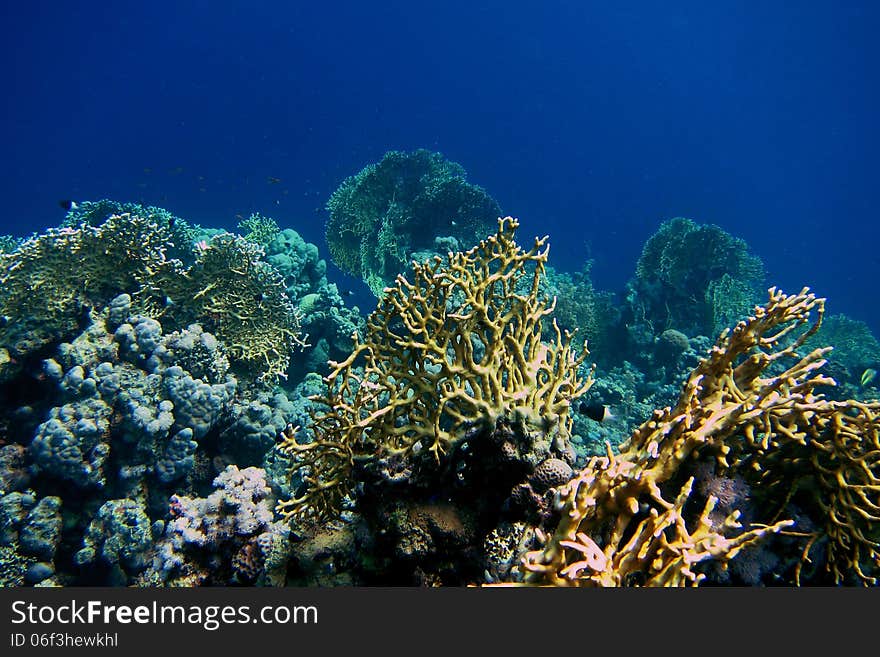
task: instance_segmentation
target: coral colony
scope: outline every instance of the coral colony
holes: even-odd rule
[[[685,218],[671,218],[647,241],[626,290],[619,296],[593,288],[588,261],[577,274],[558,271],[549,264],[550,237],[538,237],[526,249],[516,239],[520,224],[441,153],[395,151],[344,181],[328,201],[327,248],[337,267],[362,279],[376,297],[376,309],[364,317],[331,282],[317,246],[270,218],[254,213],[233,232],[197,226],[162,209],[106,200],[71,204],[62,225],[27,238],[0,238],[0,584],[5,586],[390,585],[506,585],[519,586],[874,585],[880,572],[880,405],[875,384],[880,345],[864,324],[842,315],[825,316],[825,301],[807,289],[791,294],[767,285],[763,263],[740,238]]]

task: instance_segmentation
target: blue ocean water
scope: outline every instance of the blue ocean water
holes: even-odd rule
[[[829,299],[828,310],[866,321],[880,335],[880,307],[873,302],[878,265],[878,85],[880,5],[872,1],[775,3],[494,1],[285,3],[260,1],[64,2],[4,2],[0,14],[3,81],[0,233],[30,234],[61,222],[58,199],[139,201],[160,206],[196,223],[232,228],[252,211],[268,215],[324,248],[325,201],[341,181],[392,149],[429,148],[457,162],[511,214],[522,220],[521,235],[550,233],[552,265],[574,271],[592,257],[596,287],[615,291],[630,277],[643,244],[664,220],[677,215],[720,226],[747,241],[766,264],[769,282],[793,293],[806,284]],[[358,282],[348,281],[365,301],[369,298]]]

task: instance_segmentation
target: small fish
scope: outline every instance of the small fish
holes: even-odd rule
[[[270,184],[279,184],[283,181],[281,179],[276,177],[270,176],[267,177],[267,182]]]
[[[872,368],[867,368],[863,373],[861,377],[860,384],[863,388],[870,384],[874,380],[877,375],[877,371]]]
[[[350,297],[354,295],[354,291],[349,289],[344,292],[345,296],[346,296]]]
[[[91,313],[93,309],[92,306],[86,304],[82,306],[79,310],[80,312],[79,321],[83,323],[87,323],[91,317]]]
[[[169,220],[169,227],[172,228],[175,226],[176,222],[176,217],[172,216]]]
[[[596,402],[581,402],[579,409],[580,412],[596,422],[606,422],[614,417],[609,408],[603,404]]]
[[[260,292],[259,292],[255,294],[254,295],[254,300],[258,302],[264,301],[265,297],[264,293]]]
[[[72,200],[61,200],[58,202],[60,207],[66,211],[70,211],[78,209],[78,205]]]
[[[456,221],[455,220],[451,220],[450,222],[451,226],[456,227],[458,225]]]
[[[10,318],[8,315],[3,315],[1,316],[0,317],[0,328],[2,328],[8,325]]]

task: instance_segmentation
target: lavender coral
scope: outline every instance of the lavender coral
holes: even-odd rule
[[[143,584],[211,584],[253,583],[258,577],[268,584],[283,584],[289,546],[287,528],[275,521],[272,508],[272,494],[263,470],[253,467],[241,469],[230,464],[214,480],[214,491],[205,498],[173,495],[170,502],[171,517],[165,528],[165,535],[159,544],[152,564],[139,581]]]

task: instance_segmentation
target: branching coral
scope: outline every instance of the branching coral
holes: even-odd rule
[[[189,265],[192,260],[192,245],[205,237],[200,226],[194,225],[162,208],[130,202],[121,202],[108,199],[102,199],[98,201],[82,201],[68,211],[60,227],[79,228],[85,225],[98,227],[114,215],[129,215],[140,218],[156,225],[170,236],[170,242],[167,257],[178,259]]]
[[[619,310],[614,307],[612,294],[596,290],[591,279],[591,272],[593,261],[588,261],[580,271],[573,274],[554,270],[551,266],[547,266],[547,289],[556,298],[557,302],[553,318],[563,330],[579,330],[589,342],[593,360],[613,358],[614,324],[619,315]],[[544,326],[549,328],[549,320]]]
[[[147,288],[154,277],[174,278],[180,271],[180,262],[166,258],[166,251],[171,244],[169,231],[156,223],[134,215],[114,215],[98,226],[84,224],[76,228],[51,229],[22,243],[15,251],[0,255],[0,314],[9,318],[0,329],[0,344],[14,356],[20,356],[74,332],[82,323],[82,315],[87,310],[105,305],[112,298],[121,293],[136,294]]]
[[[226,233],[216,236],[199,251],[195,264],[183,274],[156,282],[171,301],[155,313],[161,317],[169,316],[182,325],[197,321],[220,340],[226,347],[233,365],[242,365],[248,374],[257,373],[262,380],[272,380],[285,376],[293,352],[304,345],[305,340],[300,331],[300,318],[295,306],[286,293],[282,277],[271,265],[262,260],[263,251],[260,245],[241,237]]]
[[[331,410],[313,416],[314,442],[300,444],[291,430],[280,448],[295,457],[295,470],[304,471],[305,493],[279,504],[279,512],[294,518],[333,516],[354,485],[352,471],[356,461],[391,459],[406,462],[426,456],[436,463],[463,441],[469,427],[494,428],[499,421],[524,424],[563,444],[570,433],[569,403],[587,390],[593,378],[578,376],[578,368],[588,354],[584,348],[579,355],[571,348],[570,337],[555,326],[549,343],[542,341],[542,320],[553,312],[554,304],[538,295],[547,257],[547,238],[537,239],[529,251],[522,250],[513,239],[519,221],[510,217],[499,220],[499,231],[469,250],[413,266],[412,282],[399,275],[394,287],[387,288],[378,309],[367,319],[366,334],[346,360],[331,364],[333,370],[325,379],[327,391],[316,400]]]
[[[252,213],[249,218],[239,222],[238,227],[246,239],[260,245],[265,246],[275,238],[280,232],[280,228],[276,221],[270,217],[265,217],[258,213]]]
[[[0,235],[0,254],[9,253],[15,250],[20,244],[22,240],[11,235]]]
[[[695,567],[703,561],[713,561],[722,568],[745,546],[779,531],[804,542],[794,577],[796,583],[815,543],[826,541],[825,569],[834,581],[875,582],[871,569],[880,565],[880,546],[877,542],[880,519],[880,403],[830,402],[814,390],[835,382],[819,372],[829,348],[801,349],[821,323],[825,301],[805,291],[789,296],[771,288],[768,304],[729,332],[725,331],[708,355],[688,377],[676,407],[659,410],[634,433],[618,454],[592,458],[581,472],[560,491],[561,520],[542,549],[528,553],[523,565],[526,582],[563,585],[696,584],[706,575]],[[762,498],[762,514],[749,530],[740,527],[737,510],[721,521],[710,514],[717,501],[712,494],[700,501],[691,495],[692,477],[687,477],[699,462],[713,461],[720,475],[743,477]],[[778,519],[790,513],[792,500],[815,512],[818,528]],[[819,318],[804,330],[812,312]]]

